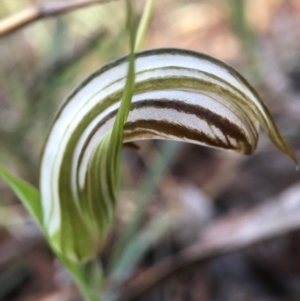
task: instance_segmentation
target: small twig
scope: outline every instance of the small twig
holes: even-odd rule
[[[195,264],[200,263],[220,255],[240,250],[258,243],[300,228],[300,185],[298,184],[288,189],[277,198],[239,215],[230,215],[215,222],[203,229],[199,242],[192,246],[187,248],[175,255],[167,258],[158,263],[124,285],[123,292],[121,288],[117,301],[132,301],[144,294],[159,284],[170,278],[173,274],[177,273],[183,269]]]
[[[15,31],[29,24],[41,19],[67,13],[80,8],[89,6],[99,4],[110,2],[116,0],[76,0],[71,2],[50,2],[42,4],[42,5],[29,8],[14,15],[6,18],[0,22],[0,37],[6,35]]]

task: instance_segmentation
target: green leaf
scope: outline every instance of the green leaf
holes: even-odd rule
[[[42,223],[42,216],[40,202],[40,197],[38,192],[36,188],[35,188],[30,184],[12,175],[7,171],[6,171],[4,167],[0,165],[0,175],[3,179],[10,187],[23,204],[33,217],[40,227],[43,230]]]

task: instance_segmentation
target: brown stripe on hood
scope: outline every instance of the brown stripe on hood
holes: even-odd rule
[[[204,132],[189,128],[183,125],[176,123],[169,122],[165,120],[160,121],[154,120],[146,120],[142,119],[132,122],[126,122],[124,129],[124,138],[127,140],[133,139],[134,140],[138,140],[138,138],[145,139],[143,136],[150,139],[156,138],[160,138],[154,131],[161,133],[166,138],[171,136],[186,139],[197,141],[201,143],[207,144],[216,147],[227,149],[235,150],[245,154],[251,154],[254,149],[250,144],[243,132],[239,132],[239,136],[231,137],[237,141],[237,145],[233,145],[230,141],[228,135],[223,132],[226,139],[226,143],[217,137],[212,137],[204,133]],[[238,132],[239,128],[236,125],[232,124],[233,128],[231,129],[232,131],[234,127]]]
[[[152,138],[153,134],[151,131],[147,131],[147,125],[152,125],[155,130],[168,135],[183,137],[211,145],[217,147],[236,150],[246,154],[251,154],[256,146],[255,144],[251,146],[243,129],[239,127],[226,118],[198,105],[188,103],[179,100],[169,99],[151,99],[147,100],[144,100],[131,104],[130,112],[135,110],[148,108],[165,109],[171,109],[181,113],[193,115],[202,120],[206,121],[209,126],[214,126],[222,132],[226,139],[227,144],[217,137],[210,137],[206,135],[201,131],[195,130],[176,123],[172,123],[164,121],[152,120],[152,123],[145,123],[149,120],[140,120],[136,122],[126,122],[124,130],[127,130],[126,137],[126,141],[130,140],[128,131],[134,131],[135,141],[137,136],[138,136],[144,139],[141,134],[143,133]],[[86,140],[79,158],[78,167],[80,166],[84,153],[90,141],[99,128],[103,126],[106,122],[116,116],[118,110],[116,109],[103,118],[94,128]],[[237,141],[238,147],[231,144],[229,138],[235,139]],[[141,130],[138,135],[136,129],[135,131],[133,125]],[[243,147],[239,146],[240,142]]]

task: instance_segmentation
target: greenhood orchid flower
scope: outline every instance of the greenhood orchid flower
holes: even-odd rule
[[[54,249],[76,262],[84,262],[94,256],[102,247],[114,217],[116,193],[118,185],[119,153],[123,143],[146,139],[163,139],[187,142],[249,154],[255,150],[258,139],[259,124],[263,127],[271,140],[280,150],[298,164],[296,157],[285,143],[278,130],[267,107],[256,92],[240,74],[223,62],[203,54],[181,49],[168,48],[148,50],[136,54],[134,59],[125,57],[109,63],[92,74],[77,87],[67,98],[57,113],[46,141],[41,160],[40,187],[44,227]],[[117,117],[126,80],[131,86],[132,100],[122,107],[123,120]]]

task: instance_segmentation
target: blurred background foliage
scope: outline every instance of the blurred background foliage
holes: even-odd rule
[[[188,145],[171,142],[147,141],[139,143],[139,150],[124,148],[122,178],[115,226],[102,257],[107,276],[107,294],[111,300],[130,287],[138,292],[140,282],[134,283],[142,272],[198,241],[212,227],[223,218],[230,224],[235,217],[248,218],[250,227],[259,236],[264,227],[257,227],[255,214],[261,214],[266,226],[277,222],[278,216],[272,214],[272,208],[264,213],[254,210],[271,199],[275,199],[299,184],[299,173],[294,172],[294,166],[262,135],[256,153],[251,157],[244,157],[229,153]],[[70,91],[91,72],[110,60],[126,54],[127,46],[124,23],[126,10],[122,0],[96,5],[56,17],[38,21],[12,34],[0,38],[0,161],[9,170],[38,186],[39,156],[47,130],[56,110]],[[237,68],[257,89],[270,108],[281,131],[299,158],[300,152],[300,0],[160,0],[155,2],[152,16],[143,49],[162,47],[181,47],[203,52],[223,60]],[[192,264],[137,300],[218,300],[300,300],[300,237],[296,225],[291,230],[280,231],[244,250],[217,257],[203,263]],[[50,252],[32,221],[6,185],[0,181],[0,300],[75,300],[77,293],[69,278]],[[1,0],[0,5],[0,20],[32,5],[46,3],[42,0]],[[300,189],[294,189],[291,197],[300,203]],[[145,2],[140,0],[135,3],[140,17]],[[218,239],[223,239],[221,231]]]

